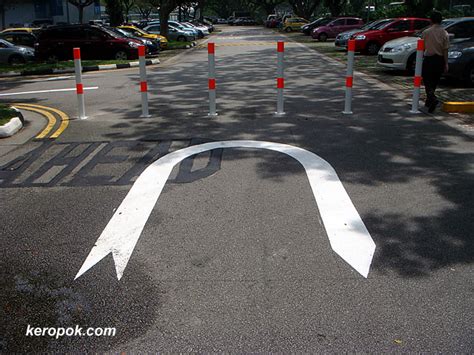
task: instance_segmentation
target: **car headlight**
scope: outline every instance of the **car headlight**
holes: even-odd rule
[[[365,40],[366,38],[366,36],[364,35],[357,35],[356,37],[355,35],[355,40]]]
[[[139,44],[135,42],[130,41],[129,43],[128,41],[128,45],[132,48],[138,48],[139,46]]]
[[[449,51],[448,54],[448,58],[451,59],[456,59],[462,56],[462,52],[460,51]]]
[[[153,45],[153,42],[149,40],[145,40],[145,42],[144,40],[145,44],[151,46],[149,45]]]
[[[411,44],[403,44],[399,46],[397,46],[395,47],[390,50],[390,52],[401,52],[407,50],[409,50],[411,48]]]

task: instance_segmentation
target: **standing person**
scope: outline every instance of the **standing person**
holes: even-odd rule
[[[434,10],[430,17],[432,25],[422,33],[422,37],[425,43],[425,50],[422,71],[422,75],[426,93],[425,107],[428,107],[428,112],[433,113],[439,102],[435,94],[436,89],[442,74],[448,71],[448,59],[449,37],[445,29],[441,26],[442,14]]]

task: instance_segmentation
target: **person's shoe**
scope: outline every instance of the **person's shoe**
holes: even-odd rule
[[[430,103],[428,107],[428,111],[429,113],[433,113],[434,112],[436,108],[439,103],[439,102],[440,101],[436,100],[431,103]]]

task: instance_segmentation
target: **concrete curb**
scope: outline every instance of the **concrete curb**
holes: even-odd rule
[[[442,108],[443,111],[450,113],[474,113],[474,102],[444,102]]]
[[[0,138],[4,138],[9,137],[13,135],[19,131],[23,126],[23,124],[19,117],[13,117],[9,122],[1,126],[0,127]]]
[[[20,72],[9,72],[0,74],[0,78],[5,77],[27,76],[32,75],[46,75],[63,74],[67,74],[74,73],[74,68],[67,68],[65,69],[57,69],[33,70],[29,71],[27,70]],[[139,67],[139,61],[122,64],[111,64],[92,66],[84,66],[82,72],[98,71],[103,70],[111,70],[128,68],[135,67]],[[152,59],[150,60],[146,60],[146,65],[151,65],[160,64],[160,59]]]
[[[194,40],[190,45],[186,45],[186,47],[184,48],[189,49],[196,46],[197,44]]]

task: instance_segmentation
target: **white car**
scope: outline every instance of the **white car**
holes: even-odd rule
[[[209,35],[209,31],[208,27],[204,26],[196,25],[188,22],[184,22],[181,24],[185,24],[191,27],[201,31],[204,36],[205,36]]]
[[[381,48],[378,53],[378,57],[377,64],[384,67],[392,69],[401,70],[414,71],[416,58],[417,42],[421,35],[421,31],[413,36],[400,38],[386,42]],[[454,18],[443,20],[441,25],[446,29],[450,36],[450,41],[455,43],[460,40],[464,40],[468,38],[474,37],[474,17],[464,17],[462,18]]]

